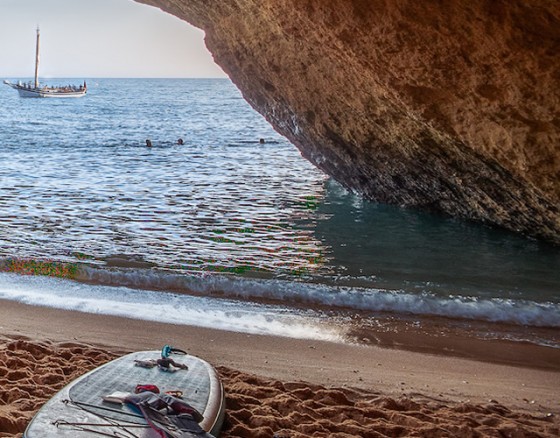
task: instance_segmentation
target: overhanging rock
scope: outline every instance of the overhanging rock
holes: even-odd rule
[[[307,159],[352,190],[371,200],[425,209],[495,225],[560,244],[560,9],[555,1],[494,0],[453,0],[448,2],[368,0],[137,0],[160,8],[206,31],[206,44],[216,60],[242,92],[246,100],[297,147]]]

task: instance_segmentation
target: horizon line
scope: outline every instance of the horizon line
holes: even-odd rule
[[[232,80],[227,76],[153,76],[155,77],[144,76],[140,77],[140,76],[135,77],[131,76],[80,76],[82,77],[74,76],[55,76],[43,77],[39,76],[39,79],[48,80],[68,79],[77,80],[104,79],[221,79]],[[33,80],[35,76],[24,76],[16,80],[21,80],[26,79]],[[13,79],[15,76],[1,76],[0,79]]]

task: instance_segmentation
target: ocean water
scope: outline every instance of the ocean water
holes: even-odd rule
[[[245,102],[236,88],[226,79],[200,80],[88,79],[88,95],[80,99],[23,99],[7,86],[0,87],[0,266],[0,298],[39,305],[259,333],[347,342],[376,339],[375,332],[402,330],[432,333],[435,326],[460,331],[465,336],[530,342],[558,348],[560,344],[560,248],[491,228],[395,207],[365,202],[316,169]],[[71,271],[73,280],[25,274],[39,272],[33,263],[62,264]],[[145,146],[145,139],[152,140],[152,149]],[[183,138],[185,145],[176,145],[177,138]]]

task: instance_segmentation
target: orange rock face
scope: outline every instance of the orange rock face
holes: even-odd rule
[[[449,1],[383,0],[237,0],[214,2],[199,0],[139,0],[155,5],[205,30],[206,42],[216,61],[239,88],[248,102],[278,130],[295,144],[306,158],[350,189],[372,200],[432,210],[471,220],[495,224],[517,232],[560,243],[560,7],[556,0],[453,0]]]

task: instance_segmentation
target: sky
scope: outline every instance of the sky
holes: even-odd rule
[[[131,78],[157,77],[180,78],[227,77],[214,62],[203,41],[204,35],[202,31],[179,19],[156,8],[127,0],[0,0],[0,78],[26,78],[34,76],[36,28],[40,26],[40,77],[90,78],[94,77]]]

